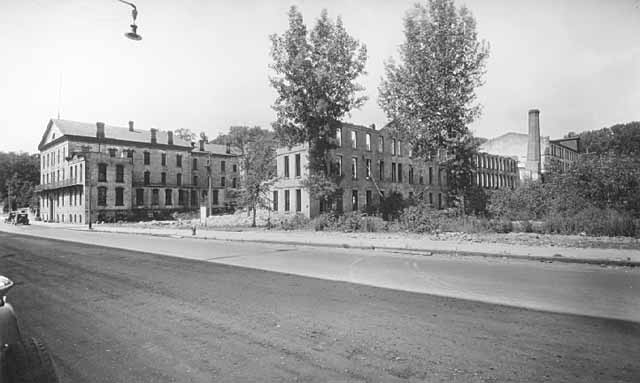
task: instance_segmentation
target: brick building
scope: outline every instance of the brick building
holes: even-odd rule
[[[312,218],[325,211],[332,209],[346,212],[364,209],[379,202],[380,197],[396,191],[406,198],[420,196],[437,208],[445,207],[446,173],[435,161],[429,162],[413,158],[407,145],[394,136],[387,127],[376,131],[375,126],[367,127],[350,124],[343,124],[336,132],[338,147],[329,153],[335,166],[333,170],[339,178],[339,187],[343,192],[333,201],[323,201],[313,200],[303,185],[303,181],[308,178],[308,145],[301,145],[290,148],[285,147],[277,149],[277,179],[272,188],[273,211],[300,213]]]
[[[222,208],[230,202],[225,198],[227,189],[240,187],[237,155],[228,146],[211,144],[201,141],[196,145],[174,136],[172,131],[138,130],[131,121],[128,128],[110,126],[100,122],[94,124],[56,119],[51,119],[48,124],[38,148],[41,156],[41,184],[37,187],[40,197],[40,212],[43,220],[52,222],[85,223],[90,211],[92,220],[124,220],[166,217],[170,212],[195,210],[208,205],[209,197],[208,190],[211,189],[211,209]]]
[[[485,153],[480,153],[475,156],[474,162],[476,166],[475,184],[484,188],[491,189],[509,188],[514,189],[519,183],[518,161],[515,158]]]

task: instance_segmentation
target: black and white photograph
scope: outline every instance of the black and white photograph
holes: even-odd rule
[[[0,383],[295,382],[367,383],[640,382],[640,0],[0,0]]]

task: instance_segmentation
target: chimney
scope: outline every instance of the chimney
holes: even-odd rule
[[[195,142],[191,142],[191,145],[192,149],[195,148]]]
[[[134,121],[129,121],[128,123],[129,127],[129,131],[132,132],[134,131]]]
[[[231,153],[231,145],[232,144],[228,143],[226,145],[226,153],[229,154]]]
[[[199,139],[199,147],[200,151],[204,151],[205,149],[204,147],[205,141],[201,139],[200,141]]]
[[[173,137],[173,133],[172,131],[168,131],[167,133],[168,137],[168,145],[173,145],[174,143]]]
[[[373,124],[370,125],[370,127],[372,130],[376,130],[376,126],[374,122]]]
[[[532,179],[538,179],[541,172],[541,160],[540,137],[539,115],[540,111],[536,109],[530,109],[528,116],[528,136],[527,159],[526,167],[530,172]]]
[[[152,144],[156,144],[157,142],[157,129],[151,127],[150,132],[151,137],[150,135],[151,142]]]
[[[105,124],[102,122],[96,122],[96,138],[100,140],[105,138],[105,132],[104,127],[105,129]]]

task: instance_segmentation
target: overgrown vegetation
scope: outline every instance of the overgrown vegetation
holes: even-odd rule
[[[22,152],[18,153],[12,152],[0,152],[0,200],[3,211],[13,210],[24,207],[38,208],[38,201],[35,191],[35,186],[39,184],[40,176],[40,158],[38,154],[30,154]]]

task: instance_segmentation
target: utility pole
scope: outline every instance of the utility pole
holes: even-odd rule
[[[212,171],[212,162],[211,155],[209,155],[209,165],[207,166],[208,174],[208,192],[207,196],[208,200],[207,213],[207,217],[211,216],[212,200],[212,175],[211,177]]]

